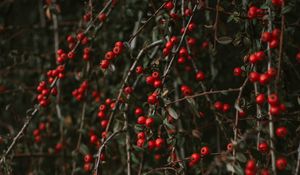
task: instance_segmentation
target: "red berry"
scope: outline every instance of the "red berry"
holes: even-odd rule
[[[143,114],[143,109],[139,107],[138,106],[135,110],[135,112],[134,112],[136,116],[139,116]]]
[[[170,41],[169,41],[165,44],[165,48],[168,48],[166,49],[171,50],[173,46],[174,43]]]
[[[257,14],[257,7],[253,6],[251,6],[248,10],[248,17],[249,19],[253,19],[256,18]]]
[[[196,153],[193,153],[191,156],[191,161],[195,163],[199,162],[200,158],[200,154]]]
[[[188,30],[191,32],[195,30],[197,26],[196,25],[196,24],[192,22],[192,24],[191,22],[188,26]]]
[[[162,138],[158,138],[155,140],[155,144],[156,148],[160,149],[161,148],[162,148],[164,144],[164,140]]]
[[[235,67],[233,72],[234,76],[241,76],[241,75],[243,71],[240,67],[236,67],[236,69]]]
[[[40,131],[37,129],[36,128],[33,132],[33,136],[37,136],[40,135]]]
[[[243,109],[242,111],[238,111],[238,116],[241,117],[245,117],[247,115],[245,111]]]
[[[276,136],[280,138],[285,138],[288,133],[287,128],[283,126],[282,127],[278,127],[275,132]]]
[[[164,8],[168,10],[172,10],[174,7],[174,5],[172,1],[168,1],[170,2],[165,3]]]
[[[286,158],[282,157],[278,158],[276,161],[276,165],[277,169],[281,171],[285,170],[287,166],[287,162]]]
[[[150,117],[148,117],[145,122],[146,127],[150,128],[150,126],[151,128],[154,123],[154,119]]]
[[[89,163],[92,162],[93,158],[94,157],[90,154],[88,154],[84,156],[84,161],[85,163]]]
[[[256,72],[250,72],[249,77],[249,79],[251,82],[255,82],[259,80],[260,76],[260,74]]]
[[[98,139],[96,135],[91,135],[90,138],[90,143],[95,144],[97,143]]]
[[[39,130],[43,131],[44,130],[46,129],[46,124],[44,123],[40,123],[39,126]]]
[[[275,106],[279,104],[279,98],[277,94],[270,94],[268,97],[268,102],[271,106]]]
[[[300,52],[298,52],[296,56],[296,59],[299,63],[300,61]]]
[[[179,51],[179,56],[184,57],[188,56],[188,51],[185,47],[181,47]]]
[[[183,57],[179,57],[177,61],[179,65],[180,64],[184,64],[185,62],[185,58]]]
[[[162,84],[161,80],[155,80],[153,84],[154,87],[157,88],[161,87],[162,85]]]
[[[145,133],[144,132],[140,132],[137,134],[137,138],[140,139],[145,139]]]
[[[281,30],[277,28],[275,28],[272,32],[272,37],[273,39],[277,39],[278,40],[280,38]],[[283,0],[279,0],[281,1]]]
[[[104,111],[99,111],[97,115],[100,119],[104,119],[106,115]]]
[[[93,166],[89,163],[85,163],[84,165],[84,169],[83,167],[84,171],[88,172],[91,171],[92,167]]]
[[[170,39],[170,41],[174,44],[176,44],[179,40],[176,36],[172,36]]]
[[[105,13],[100,13],[98,17],[98,19],[100,22],[104,22],[106,20],[107,16]]]
[[[205,146],[201,148],[200,152],[202,156],[206,156],[210,154],[210,148],[207,146]]]
[[[152,73],[151,75],[156,81],[160,76],[159,72],[156,71]]]
[[[184,12],[185,16],[191,16],[193,13],[192,9],[188,8],[187,9],[186,8]]]
[[[148,143],[148,148],[150,151],[154,149],[156,146],[156,144],[154,140],[150,140]]]
[[[102,128],[106,128],[108,124],[108,120],[102,120],[101,122],[101,126]]]
[[[156,79],[151,76],[147,76],[146,79],[146,83],[149,85],[153,85],[153,84],[155,80]]]
[[[263,32],[261,36],[261,40],[264,42],[270,42],[272,38],[272,36],[271,32]]]
[[[228,143],[227,146],[227,150],[230,152],[234,151],[233,150],[233,144],[232,143]]]
[[[128,86],[124,88],[124,92],[127,94],[131,94],[133,91],[132,87]]]
[[[145,142],[145,140],[143,139],[138,139],[137,142],[137,146],[139,147],[143,147],[143,146]]]
[[[139,118],[138,116],[137,123],[142,125],[145,124],[146,120],[146,117],[142,116],[140,116]]]
[[[265,59],[265,57],[266,57],[264,52],[263,51],[259,51],[255,53],[255,57],[256,56],[258,61],[261,61]]]
[[[265,168],[266,169],[262,169],[260,172],[260,175],[270,175],[270,174],[269,170]]]
[[[196,39],[194,38],[188,38],[187,42],[189,46],[194,46],[196,43]]]
[[[208,48],[209,44],[209,42],[208,41],[204,41],[201,45],[202,50],[203,49]]]
[[[258,148],[259,151],[263,153],[267,153],[269,149],[268,143],[264,142],[260,142],[262,143],[259,143]]]
[[[141,66],[137,66],[136,69],[136,73],[139,74],[143,73],[143,67]]]
[[[105,56],[106,61],[107,60],[111,60],[115,58],[115,56],[114,52],[110,51],[106,53]]]
[[[203,81],[205,79],[205,75],[202,71],[198,71],[196,74],[196,80],[199,81]]]
[[[101,59],[100,67],[103,69],[107,69],[108,68],[110,63],[109,60],[103,59],[102,61]]]
[[[267,72],[267,73],[270,77],[271,78],[275,77],[277,73],[277,70],[275,69],[276,68],[270,67]]]
[[[229,104],[225,103],[223,105],[222,111],[223,109],[223,112],[228,112],[230,109],[231,108]]]
[[[67,40],[68,43],[74,43],[75,41],[74,37],[72,35],[68,35]],[[59,55],[60,55],[60,54],[59,53]]]
[[[259,82],[261,85],[265,85],[269,83],[270,79],[270,78],[269,74],[265,73],[263,74],[261,74],[259,78]]]
[[[216,101],[214,105],[214,107],[215,109],[220,111],[223,110],[223,103],[219,101]]]
[[[277,48],[278,46],[278,40],[277,39],[273,39],[269,44],[269,47],[272,48]]]
[[[246,164],[246,169],[253,171],[256,169],[256,161],[253,159],[249,160],[248,160]]]
[[[121,54],[122,50],[120,47],[114,47],[113,50],[114,55],[117,56]]]
[[[157,103],[157,96],[155,95],[152,95],[148,96],[148,101],[147,99],[148,103],[153,105]]]
[[[259,59],[256,55],[257,54],[251,54],[249,57],[249,61],[251,64],[255,64]]]
[[[265,98],[264,94],[260,94],[256,96],[256,103],[260,105],[262,105],[264,103],[265,99]]]

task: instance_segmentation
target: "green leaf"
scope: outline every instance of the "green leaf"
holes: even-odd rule
[[[233,40],[231,37],[225,36],[221,36],[223,37],[218,37],[217,42],[224,45],[230,44]]]
[[[281,10],[281,14],[285,14],[291,11],[293,7],[291,6],[286,6]]]
[[[84,154],[88,154],[89,153],[89,149],[88,148],[85,144],[81,144],[80,147],[80,152],[82,152]]]
[[[244,154],[243,154],[239,152],[236,154],[237,161],[238,160],[241,162],[245,163],[247,160],[247,159]]]
[[[166,108],[168,112],[171,117],[177,120],[179,117],[177,113],[173,108],[169,107]]]

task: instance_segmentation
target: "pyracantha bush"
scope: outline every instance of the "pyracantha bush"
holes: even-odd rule
[[[55,0],[38,1],[0,1],[0,10],[3,15],[0,19],[1,47],[0,91],[1,117],[0,122],[1,174],[114,174],[140,175],[145,174],[240,174],[253,175],[299,174],[300,165],[300,141],[299,137],[300,125],[300,65],[299,1],[293,0],[238,1],[204,0],[165,0],[161,1],[121,0],[87,0],[83,2]]]

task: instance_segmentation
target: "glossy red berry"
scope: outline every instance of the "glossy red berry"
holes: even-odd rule
[[[262,105],[265,101],[265,95],[264,94],[260,94],[256,96],[256,103],[260,105]]]
[[[151,76],[147,76],[146,79],[146,83],[149,85],[153,85],[153,84],[155,80],[156,79]]]
[[[164,139],[160,138],[158,138],[155,140],[155,144],[156,148],[160,149],[161,148],[162,148],[165,142]]]
[[[210,154],[210,148],[207,146],[205,146],[201,148],[200,152],[202,156],[206,156]]]
[[[85,172],[86,171],[87,172],[91,171],[92,167],[93,166],[89,163],[85,163],[83,168]]]
[[[233,144],[232,143],[228,143],[227,146],[227,150],[230,152],[234,151],[233,150]]]
[[[282,157],[278,158],[276,161],[276,165],[277,169],[281,171],[285,170],[287,166],[287,162],[286,158]]]
[[[275,106],[279,104],[279,98],[277,94],[270,94],[268,97],[268,102],[271,106]]]
[[[98,17],[98,19],[100,22],[104,22],[106,20],[107,16],[105,13],[100,13]]]
[[[279,43],[278,44],[278,40],[277,39],[273,39],[269,44],[269,47],[272,48],[277,48]]]
[[[253,159],[249,160],[248,160],[246,164],[246,169],[253,171],[256,169],[256,161]]]
[[[205,75],[202,71],[198,71],[196,74],[196,80],[199,81],[203,81],[205,79]]]
[[[196,25],[195,23],[191,22],[188,26],[188,30],[191,32],[195,30],[197,26]]]
[[[191,156],[191,161],[195,163],[199,162],[199,161],[201,157],[199,153],[193,153]]]
[[[134,112],[136,116],[139,116],[143,114],[143,109],[139,107],[137,107]]]
[[[220,111],[223,110],[223,103],[219,101],[216,101],[214,105],[214,107],[215,109]]]
[[[260,76],[260,74],[256,72],[250,72],[249,77],[250,82],[257,82],[259,80]]]
[[[143,67],[141,66],[137,66],[136,69],[136,73],[139,74],[143,73]]]
[[[225,103],[223,105],[222,111],[226,113],[227,112],[230,110],[231,106],[229,104]]]
[[[280,138],[285,138],[287,136],[288,132],[286,127],[282,126],[283,127],[278,127],[275,132],[276,136]]]
[[[272,36],[271,32],[263,32],[261,36],[261,40],[264,42],[270,42],[272,38]]]
[[[100,67],[103,69],[107,69],[109,66],[110,62],[108,60],[104,59],[102,61],[101,59]]]
[[[172,10],[174,7],[174,5],[172,1],[168,1],[170,2],[166,2],[164,6],[164,8],[168,10]]]
[[[270,78],[269,74],[265,73],[263,74],[261,74],[259,78],[259,82],[261,85],[265,85],[269,83],[271,76]]]
[[[240,67],[236,67],[235,69],[234,67],[233,74],[235,76],[241,76],[243,71]]]
[[[148,148],[150,151],[154,149],[156,146],[155,140],[150,140],[148,143]]]
[[[259,142],[258,149],[259,151],[263,153],[267,153],[269,149],[268,143],[266,142],[261,142],[260,144]]]
[[[143,146],[145,142],[145,140],[143,139],[138,139],[137,142],[137,146],[139,147],[143,147]]]
[[[149,128],[151,128],[154,123],[154,119],[152,117],[148,117],[145,122],[145,126]]]
[[[142,125],[145,124],[146,120],[146,117],[142,116],[140,116],[139,118],[138,116],[137,123]]]
[[[85,163],[89,163],[92,162],[93,158],[94,157],[90,154],[86,154],[84,157],[84,161]]]
[[[145,139],[145,133],[144,132],[140,132],[137,134],[137,138],[140,139]]]

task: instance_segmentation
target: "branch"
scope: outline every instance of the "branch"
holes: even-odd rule
[[[240,91],[240,90],[241,86],[240,88],[230,89],[222,90],[208,91],[200,93],[197,93],[193,95],[187,96],[184,97],[174,101],[170,102],[164,105],[167,106],[171,104],[179,102],[185,100],[194,98],[198,97],[203,96],[214,94],[223,93],[232,92],[236,92]]]

